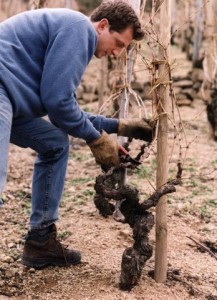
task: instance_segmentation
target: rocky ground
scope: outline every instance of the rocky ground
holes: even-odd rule
[[[59,299],[66,300],[135,300],[156,300],[191,299],[212,300],[217,299],[217,192],[216,186],[217,160],[217,143],[212,140],[206,116],[206,109],[204,103],[196,98],[190,106],[179,107],[186,133],[182,137],[183,176],[182,185],[177,187],[177,192],[168,196],[168,274],[166,283],[156,283],[153,278],[154,262],[154,256],[146,263],[139,285],[133,288],[131,292],[120,291],[118,287],[121,258],[124,249],[133,243],[132,232],[128,225],[116,222],[112,217],[106,219],[100,216],[93,202],[95,177],[102,171],[96,164],[87,146],[81,141],[73,139],[68,166],[66,185],[60,208],[60,217],[58,223],[58,236],[63,243],[80,250],[82,254],[82,265],[64,268],[50,267],[40,270],[23,267],[20,262],[24,237],[28,228],[28,220],[31,207],[31,176],[35,154],[29,149],[21,149],[11,144],[8,182],[4,196],[4,205],[0,210],[1,237],[0,242],[0,300],[37,300]],[[154,150],[138,169],[128,174],[128,183],[139,188],[142,201],[146,199],[153,191],[150,181],[154,184],[155,180],[156,159]],[[185,72],[189,66],[184,60],[184,56],[176,50],[176,57],[179,62],[175,72]],[[170,160],[170,178],[174,178],[177,171],[177,155],[170,147],[170,152],[174,154]],[[133,142],[131,146],[132,154],[138,153],[141,142]],[[90,103],[83,106],[88,110],[96,112],[97,103]],[[155,247],[155,233],[153,228],[150,235],[150,239]],[[172,145],[174,135],[170,133],[169,138]],[[204,248],[205,246],[212,252],[213,256]],[[199,247],[197,243],[201,243],[203,247]],[[155,214],[155,209],[150,210]]]

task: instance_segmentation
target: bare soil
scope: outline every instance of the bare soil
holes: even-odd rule
[[[119,290],[118,285],[120,273],[120,264],[123,251],[133,243],[132,232],[128,225],[116,222],[112,217],[106,219],[100,216],[93,202],[95,177],[101,172],[100,167],[96,165],[87,146],[80,140],[73,139],[64,194],[60,207],[60,216],[57,224],[59,237],[63,243],[82,252],[82,264],[78,266],[62,268],[50,267],[40,270],[30,269],[21,265],[20,260],[23,244],[23,240],[28,228],[28,222],[31,205],[31,178],[35,153],[29,149],[21,149],[11,144],[8,182],[5,190],[4,205],[0,210],[1,237],[0,242],[0,300],[37,300],[59,299],[66,300],[141,300],[205,299],[210,300],[217,299],[217,261],[209,252],[198,246],[189,237],[209,248],[217,256],[217,190],[216,185],[217,155],[217,144],[211,137],[204,104],[200,99],[195,99],[191,107],[180,107],[182,120],[185,125],[188,149],[183,148],[183,157],[186,156],[183,172],[183,180],[182,185],[177,187],[177,192],[168,196],[168,274],[166,283],[156,283],[153,278],[154,262],[154,256],[146,263],[139,285],[133,288],[131,292],[126,292]],[[144,200],[154,191],[146,177],[154,183],[155,179],[156,159],[152,153],[143,163],[138,171],[128,172],[128,183],[138,187],[142,200]],[[184,59],[184,55],[176,50],[176,57],[180,63],[176,71],[185,73],[190,66]],[[174,179],[177,169],[177,157],[170,161],[170,177]],[[132,148],[135,153],[139,151],[140,142],[133,142]],[[96,103],[84,105],[91,111],[96,111]],[[155,233],[154,228],[149,236],[155,247]],[[155,209],[150,210],[155,214]]]

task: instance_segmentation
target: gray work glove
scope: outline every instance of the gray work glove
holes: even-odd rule
[[[150,120],[148,120],[144,118],[142,119],[137,118],[133,119],[119,119],[118,131],[118,135],[142,140],[149,142],[153,141],[154,122]]]
[[[118,143],[117,139],[109,135],[104,131],[102,131],[102,133],[100,137],[92,142],[88,144],[96,160],[96,162],[102,165],[107,167],[116,166],[120,164],[119,154],[119,150],[121,146]]]

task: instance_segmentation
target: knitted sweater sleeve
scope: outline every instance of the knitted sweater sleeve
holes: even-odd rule
[[[93,125],[86,115],[80,108],[76,99],[76,89],[80,82],[82,76],[86,67],[94,53],[97,40],[96,34],[93,29],[91,24],[83,20],[77,22],[71,26],[68,26],[59,30],[54,36],[50,38],[44,60],[44,65],[40,88],[42,104],[47,112],[52,122],[71,135],[82,138],[88,142],[100,137],[100,133]]]

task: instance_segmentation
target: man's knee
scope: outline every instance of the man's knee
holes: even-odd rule
[[[53,160],[59,160],[61,157],[68,156],[70,143],[69,142],[69,138],[67,134],[61,131],[61,132],[56,135],[55,140],[46,150],[44,149],[46,151],[40,151],[42,152],[38,153],[39,158],[43,159],[55,161]]]
[[[67,134],[63,132],[62,131],[62,135],[59,137],[56,147],[54,149],[54,153],[56,158],[57,158],[62,155],[62,154],[70,152],[69,151],[69,146],[70,146],[69,142],[69,138]]]

